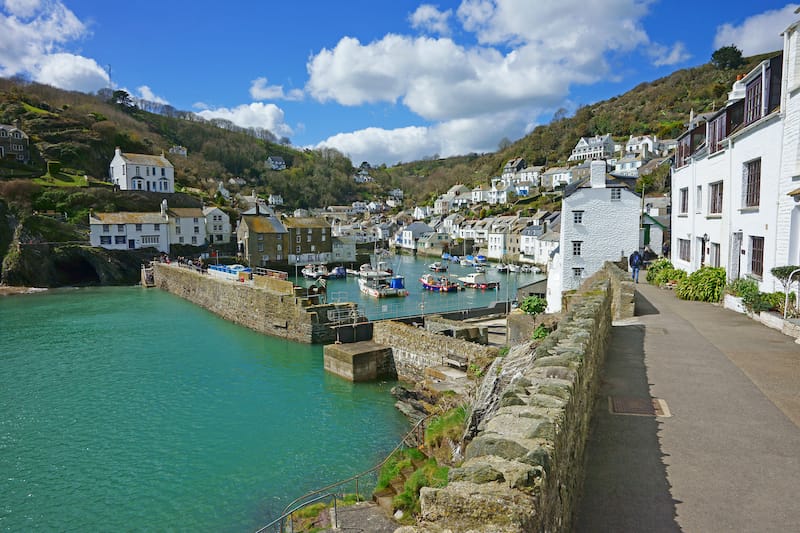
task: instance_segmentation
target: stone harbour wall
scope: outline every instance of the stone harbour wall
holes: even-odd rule
[[[154,267],[154,279],[157,287],[190,301],[232,322],[242,325],[261,333],[305,343],[329,343],[335,341],[335,333],[328,319],[328,312],[351,304],[335,304],[313,305],[309,299],[295,296],[284,291],[278,292],[256,287],[246,284],[217,279],[190,269],[172,265],[156,263]]]
[[[383,321],[374,323],[373,341],[380,344],[391,347],[398,379],[406,381],[425,381],[424,368],[446,365],[451,361],[465,366],[477,358],[491,359],[497,355],[498,351],[495,347],[486,346],[439,334],[420,328],[393,321]]]
[[[499,388],[496,406],[472,406],[475,411],[486,411],[483,417],[475,422],[477,434],[466,447],[462,466],[450,470],[448,486],[441,488],[422,488],[421,493],[421,523],[397,530],[405,533],[431,531],[512,533],[570,531],[575,510],[582,490],[585,466],[585,448],[612,321],[612,306],[622,296],[618,294],[624,284],[613,266],[606,265],[601,274],[587,281],[573,297],[556,330],[537,346],[529,342],[512,348],[508,358],[499,359],[498,375],[509,368],[509,379]],[[485,379],[498,379],[490,369]],[[618,303],[616,309],[629,308]]]

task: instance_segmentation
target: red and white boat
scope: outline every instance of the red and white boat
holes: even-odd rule
[[[500,282],[494,281],[489,281],[484,273],[474,272],[458,278],[458,279],[465,287],[469,288],[486,290],[487,289],[495,289],[499,288]]]
[[[421,276],[420,280],[424,289],[436,292],[454,292],[460,290],[460,285],[456,282],[451,281],[447,276],[436,276],[429,274]]]

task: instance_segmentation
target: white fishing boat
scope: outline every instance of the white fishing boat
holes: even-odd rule
[[[378,277],[391,276],[392,272],[382,260],[374,264],[370,263],[362,264],[359,269],[358,274],[360,278],[373,278]]]
[[[518,273],[520,270],[520,266],[515,264],[508,264],[508,272],[513,273]]]
[[[321,264],[309,264],[302,268],[301,273],[305,279],[312,279],[316,280],[321,278],[325,278],[328,276],[329,272],[326,266]]]
[[[503,263],[498,263],[496,267],[497,271],[500,272],[508,272],[509,268],[508,265],[507,265]]]
[[[358,281],[361,292],[370,296],[378,298],[391,297],[403,297],[408,295],[408,291],[404,288],[404,280],[403,276],[394,276],[390,274],[383,276],[376,275],[369,277],[360,277]]]
[[[431,263],[428,267],[431,271],[438,272],[446,272],[448,268],[447,264],[442,262],[433,262],[435,263]]]
[[[460,261],[460,265],[463,266],[471,266],[475,263],[474,262],[465,258],[462,258]]]
[[[494,289],[499,288],[500,283],[496,281],[489,281],[484,273],[474,272],[458,278],[459,281],[462,282],[465,287],[469,288],[486,290],[484,289]]]

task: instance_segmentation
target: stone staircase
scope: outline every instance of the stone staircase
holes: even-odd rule
[[[398,477],[392,480],[389,486],[373,494],[373,501],[389,516],[393,516],[394,511],[393,506],[393,500],[395,496],[403,492],[405,483],[415,471],[424,465],[427,459],[420,459],[416,460],[412,460],[412,465],[403,469]]]

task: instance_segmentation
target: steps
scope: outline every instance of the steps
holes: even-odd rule
[[[426,459],[412,459],[412,465],[405,468],[401,471],[398,477],[392,480],[389,486],[373,494],[373,500],[388,516],[392,516],[394,512],[393,503],[394,497],[404,491],[406,481],[412,476],[414,472],[425,464]]]

